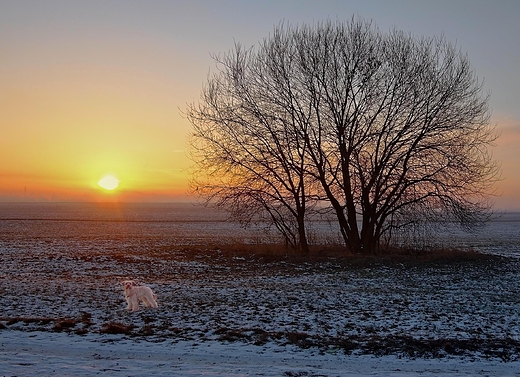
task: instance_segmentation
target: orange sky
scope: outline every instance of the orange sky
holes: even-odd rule
[[[509,209],[520,210],[520,121],[515,119],[498,117],[494,117],[500,136],[496,143],[496,147],[492,149],[494,157],[499,160],[502,168],[501,180],[496,184],[496,192],[497,196],[493,198],[497,209],[507,210]]]
[[[0,144],[0,160],[9,162],[1,166],[0,196],[11,197],[27,196],[34,199],[77,200],[98,200],[103,198],[103,191],[98,188],[97,182],[105,173],[114,173],[122,183],[117,193],[120,200],[137,199],[144,194],[142,200],[164,199],[185,193],[186,169],[188,165],[185,142],[188,126],[179,114],[172,89],[163,88],[160,78],[127,73],[124,78],[117,68],[107,67],[100,72],[96,67],[66,67],[59,67],[69,73],[41,71],[31,67],[25,69],[23,83],[18,77],[4,78],[0,92],[0,123],[10,125],[3,129]]]
[[[0,158],[0,201],[41,200],[94,201],[168,201],[187,200],[188,167],[187,136],[191,125],[180,115],[188,103],[197,100],[203,83],[214,64],[210,54],[228,51],[236,40],[249,47],[267,36],[281,20],[311,23],[320,19],[350,19],[353,13],[372,20],[383,30],[395,26],[415,34],[438,35],[442,33],[466,51],[479,77],[485,77],[486,90],[490,91],[494,122],[503,133],[493,154],[502,161],[504,179],[497,185],[497,208],[520,209],[520,105],[519,55],[516,37],[520,32],[515,13],[520,7],[512,3],[507,7],[495,7],[484,2],[476,2],[469,8],[461,5],[464,1],[419,1],[411,3],[403,0],[366,2],[353,0],[312,2],[266,0],[257,4],[231,0],[225,3],[201,0],[165,2],[101,1],[76,2],[38,1],[0,2]],[[98,180],[108,172],[120,179],[120,186],[109,193],[97,185]],[[494,30],[478,28],[485,21],[494,21]]]

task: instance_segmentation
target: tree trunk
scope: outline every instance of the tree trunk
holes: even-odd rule
[[[299,238],[299,247],[302,254],[308,254],[309,252],[309,246],[306,235],[304,216],[304,213],[299,213],[297,217],[298,228]]]

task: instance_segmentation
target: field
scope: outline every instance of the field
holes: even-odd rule
[[[517,361],[520,354],[520,324],[517,314],[520,310],[520,296],[517,290],[520,270],[518,261],[501,257],[477,256],[447,260],[412,260],[398,262],[334,258],[309,261],[259,255],[249,256],[218,250],[185,250],[130,253],[94,254],[90,251],[70,253],[48,252],[25,255],[16,252],[4,253],[0,287],[2,312],[0,320],[3,333],[16,331],[62,333],[83,337],[116,335],[116,339],[174,344],[222,344],[237,343],[255,347],[260,351],[265,347],[294,347],[314,354],[395,356],[400,358],[425,359],[461,358],[471,360]],[[151,286],[159,297],[159,310],[145,309],[135,313],[127,312],[120,281],[131,277]]]
[[[156,375],[263,375],[286,376],[387,375],[399,376],[420,373],[424,375],[520,375],[520,293],[520,259],[467,252],[394,256],[390,258],[339,257],[335,254],[296,258],[265,246],[232,244],[232,240],[211,242],[193,237],[180,241],[181,235],[135,228],[143,224],[126,224],[127,235],[112,229],[109,237],[98,237],[106,223],[45,222],[45,229],[34,227],[34,222],[3,222],[1,245],[2,267],[0,271],[0,375],[26,375],[53,370],[59,375],[88,375],[105,370],[124,375],[146,375],[149,369]],[[159,308],[127,312],[120,281],[131,278],[152,287],[158,296]]]

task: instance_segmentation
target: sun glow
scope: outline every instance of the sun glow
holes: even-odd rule
[[[106,190],[110,191],[114,190],[118,187],[120,182],[118,178],[113,175],[109,174],[103,177],[98,181],[98,185]]]

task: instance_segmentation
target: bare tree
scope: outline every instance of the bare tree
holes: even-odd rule
[[[290,73],[279,71],[279,66],[272,59],[260,60],[253,52],[236,45],[235,51],[221,58],[215,57],[221,69],[208,82],[202,93],[201,103],[188,108],[187,115],[193,126],[191,142],[193,158],[197,163],[191,184],[193,189],[202,197],[219,207],[229,210],[236,218],[245,223],[255,220],[266,220],[275,225],[289,245],[307,252],[308,246],[305,224],[306,213],[314,204],[308,191],[314,184],[306,177],[306,169],[309,164],[305,141],[283,98],[279,97],[275,91],[290,83]],[[273,54],[271,58],[291,59],[285,56],[277,56]],[[286,69],[286,63],[280,66]],[[266,55],[272,54],[265,50]]]
[[[485,219],[490,210],[488,195],[500,171],[487,150],[497,136],[489,125],[488,99],[466,56],[443,38],[417,38],[396,30],[383,34],[369,22],[352,19],[349,23],[327,22],[313,26],[291,27],[281,25],[255,49],[245,50],[239,46],[231,53],[218,60],[220,71],[208,80],[200,104],[189,107],[187,114],[194,127],[192,143],[198,153],[194,158],[200,171],[208,172],[203,194],[225,206],[256,209],[260,206],[269,214],[276,213],[275,223],[285,225],[290,218],[295,223],[300,243],[306,246],[305,231],[306,209],[320,201],[335,214],[346,246],[353,252],[378,252],[383,235],[416,219],[453,219],[467,227]]]

